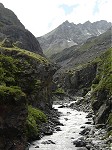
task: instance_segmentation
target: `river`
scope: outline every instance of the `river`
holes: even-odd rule
[[[88,120],[86,117],[87,115],[88,114],[80,111],[74,110],[73,110],[70,108],[65,107],[63,108],[59,108],[60,105],[55,105],[53,106],[55,109],[59,109],[57,110],[62,113],[59,120],[61,120],[59,121],[65,125],[63,126],[59,126],[61,129],[61,131],[57,131],[53,133],[53,135],[48,136],[44,136],[41,140],[35,141],[30,146],[29,150],[35,150],[39,149],[40,150],[77,150],[77,146],[76,148],[74,144],[73,146],[73,141],[81,137],[81,135],[79,134],[82,129],[81,126],[87,126],[89,125],[85,124]],[[45,142],[49,140],[53,142],[49,144]]]

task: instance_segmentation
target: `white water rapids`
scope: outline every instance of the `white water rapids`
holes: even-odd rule
[[[53,135],[45,136],[40,140],[33,142],[29,149],[30,150],[61,150],[77,150],[77,147],[74,146],[72,142],[77,139],[81,137],[81,135],[79,134],[82,129],[79,127],[83,126],[87,126],[88,125],[84,123],[88,121],[87,117],[86,119],[87,113],[81,112],[74,110],[71,109],[66,107],[62,108],[57,108],[61,105],[54,105],[54,108],[57,109],[59,109],[57,110],[63,114],[60,117],[59,121],[65,125],[63,126],[59,126],[61,129],[61,131],[56,131]],[[43,144],[42,142],[48,141],[49,140],[50,140],[56,144]],[[40,148],[35,148],[38,147]]]

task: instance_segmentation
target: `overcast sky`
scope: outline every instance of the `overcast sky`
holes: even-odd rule
[[[74,22],[75,24],[82,23],[83,23],[89,20],[90,21],[92,22],[100,20],[106,20],[110,22],[112,22],[112,0],[0,0],[0,2],[4,4],[5,7],[10,9],[16,14],[20,21],[24,24],[26,28],[32,32],[36,37],[43,35],[47,33],[55,28],[63,22],[67,20],[70,22]]]

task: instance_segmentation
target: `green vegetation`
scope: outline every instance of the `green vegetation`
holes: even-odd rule
[[[112,113],[110,113],[108,118],[107,122],[110,127],[112,127]],[[112,137],[112,128],[107,134],[108,138],[111,134]]]
[[[111,104],[112,87],[112,48],[108,49],[103,55],[101,55],[100,59],[97,65],[97,73],[96,77],[93,82],[92,87],[92,107],[96,115],[96,118],[98,118],[97,122],[100,123],[99,122],[107,124],[111,127],[112,125],[112,121]],[[108,135],[108,136],[112,134],[112,130],[111,130],[107,133]],[[99,109],[104,105],[106,107],[101,110]],[[102,116],[100,116],[101,111],[103,111],[102,112]]]
[[[111,125],[112,127],[112,113],[110,113],[108,119],[108,121],[107,121],[110,127]]]
[[[14,75],[17,71],[18,69],[15,64],[17,61],[18,60],[11,58],[13,57],[8,56],[0,55],[0,85],[4,84],[9,85],[15,85],[15,75]]]
[[[39,133],[39,126],[47,121],[47,117],[46,116],[42,111],[32,107],[27,105],[27,102],[29,105],[31,104],[36,100],[40,98],[41,93],[40,89],[42,88],[42,81],[45,79],[41,79],[41,73],[40,75],[41,69],[41,65],[39,71],[38,68],[39,64],[42,64],[42,68],[43,67],[50,65],[46,58],[43,57],[38,54],[33,53],[25,50],[13,47],[9,48],[4,47],[0,47],[0,105],[24,106],[25,110],[28,107],[28,115],[26,123],[27,125],[27,135],[28,139],[32,139],[37,137]],[[42,93],[42,97],[47,96]],[[31,102],[29,101],[32,100]]]
[[[36,108],[31,107],[33,106],[28,106],[28,111],[27,126],[27,135],[28,139],[29,137],[34,139],[35,138],[38,136],[39,132],[39,124],[40,126],[43,122],[47,122],[47,118],[45,114],[43,112]]]
[[[5,41],[2,41],[1,43],[0,41],[0,46],[1,52],[4,51],[6,52],[4,53],[14,53],[19,56],[27,57],[28,60],[28,58],[31,59],[31,58],[36,60],[37,61],[41,63],[44,63],[47,64],[45,63],[49,64],[49,61],[44,57],[36,53],[31,52],[24,49],[21,49],[16,46],[13,44],[12,43],[12,47],[5,47],[5,44],[3,43]]]
[[[99,91],[107,90],[110,96],[112,93],[112,73],[111,75],[112,71],[112,48],[110,49],[100,57],[100,60],[98,66],[98,73],[94,81],[93,82],[92,89],[93,87],[93,92],[95,93]]]
[[[8,104],[15,105],[15,104],[18,105],[16,104],[22,105],[20,104],[26,103],[26,99],[25,95],[21,90],[19,87],[15,86],[8,87],[6,86],[0,86],[0,105]]]
[[[57,88],[53,93],[54,94],[60,95],[61,94],[65,94],[64,88],[63,90],[61,87]]]

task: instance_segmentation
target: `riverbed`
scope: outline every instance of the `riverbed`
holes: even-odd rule
[[[61,131],[56,131],[52,134],[54,135],[45,136],[41,139],[33,142],[30,146],[29,150],[37,150],[35,149],[44,150],[77,150],[77,146],[76,148],[74,144],[73,146],[73,141],[81,137],[80,133],[82,129],[81,127],[83,126],[87,126],[89,125],[85,124],[88,120],[86,117],[87,115],[88,114],[81,111],[74,110],[70,108],[66,107],[62,108],[58,108],[61,106],[59,105],[55,105],[53,106],[56,110],[57,108],[59,112],[61,112],[62,115],[60,116],[59,121],[65,126],[57,126],[59,127]]]

